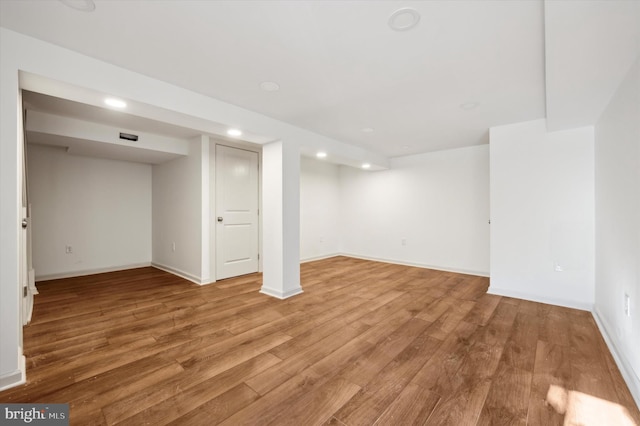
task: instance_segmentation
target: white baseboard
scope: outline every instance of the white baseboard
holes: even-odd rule
[[[212,283],[210,280],[205,281],[201,280],[201,278],[194,275],[173,267],[154,262],[152,262],[151,265],[153,267],[164,271],[180,277],[187,280],[199,285],[204,285]]]
[[[152,266],[151,262],[144,262],[142,263],[131,264],[102,268],[91,269],[76,271],[72,271],[61,273],[56,274],[38,275],[35,276],[35,281],[39,282],[52,280],[57,279],[69,278],[112,272],[118,271]]]
[[[598,309],[594,307],[592,314],[599,329],[616,363],[635,401],[640,410],[640,379],[634,372],[633,368],[628,361],[622,352],[618,349],[620,346],[615,337],[615,333],[610,332],[611,329],[604,317],[600,313]]]
[[[581,310],[588,311],[592,311],[593,307],[591,304],[556,298],[552,298],[531,293],[522,292],[503,289],[490,286],[487,292],[489,294],[516,298],[541,303],[559,306]]]
[[[301,287],[287,291],[288,292],[282,292],[262,286],[260,292],[269,296],[275,297],[279,299],[286,299],[295,295],[303,293],[303,291]]]
[[[305,263],[316,261],[327,259],[343,255],[339,253],[333,253],[335,254],[330,254],[312,257],[306,258],[300,260],[300,264]]]
[[[23,354],[19,359],[19,369],[2,375],[0,377],[0,391],[15,387],[25,383],[26,381],[25,370],[26,372],[26,359]]]
[[[395,264],[422,268],[427,269],[471,275],[486,277],[490,276],[488,272],[469,270],[458,268],[446,267],[406,261],[394,259],[379,258],[349,253],[340,253],[333,256],[342,256],[354,258]]]

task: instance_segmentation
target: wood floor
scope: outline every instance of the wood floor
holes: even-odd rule
[[[24,331],[28,383],[0,393],[0,402],[70,403],[71,424],[276,425],[525,425],[561,425],[564,417],[544,402],[551,384],[625,407],[639,426],[640,414],[595,325],[591,313],[485,294],[489,283],[486,278],[338,257],[301,265],[304,294],[282,301],[258,293],[262,276],[255,274],[200,287],[159,270],[148,268],[40,283],[32,322]]]

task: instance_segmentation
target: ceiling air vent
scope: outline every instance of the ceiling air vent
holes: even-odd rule
[[[132,141],[138,141],[138,136],[133,134],[124,133],[120,132],[119,136],[121,140],[122,139]]]

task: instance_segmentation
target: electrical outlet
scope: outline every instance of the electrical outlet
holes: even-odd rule
[[[406,246],[406,239],[404,238],[401,239],[401,244],[402,246]]]
[[[72,246],[67,245],[66,247],[65,245],[65,253],[68,254],[72,254],[73,252]]]
[[[564,270],[562,266],[557,263],[554,263],[554,271],[559,272],[563,272]]]
[[[630,296],[627,294],[625,294],[624,297],[624,312],[627,317],[630,317],[631,315],[631,311],[630,313],[631,307]]]
[[[171,248],[172,252],[175,252],[176,250],[176,246],[175,242],[172,242]]]

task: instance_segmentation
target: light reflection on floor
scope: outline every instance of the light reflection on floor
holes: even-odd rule
[[[562,387],[554,385],[550,385],[547,395],[546,402],[554,408],[559,413],[565,415],[563,426],[601,426],[605,425],[626,426],[638,426],[631,417],[626,408],[618,404],[577,391],[568,391]]]

